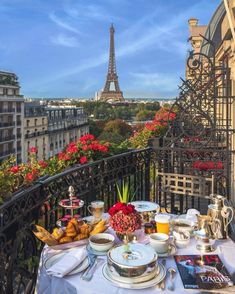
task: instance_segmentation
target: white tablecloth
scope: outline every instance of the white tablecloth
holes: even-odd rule
[[[56,251],[45,247],[41,255],[41,259],[39,269],[37,283],[35,293],[40,294],[107,294],[131,294],[135,293],[142,294],[152,294],[162,291],[155,287],[142,290],[132,290],[115,287],[102,276],[102,268],[107,258],[102,256],[102,260],[97,267],[93,277],[90,282],[85,281],[80,278],[81,274],[77,274],[72,276],[68,276],[61,278],[51,277],[47,275],[42,263],[48,256],[56,253]],[[235,244],[230,240],[226,240],[224,241],[216,241],[216,250],[211,254],[218,254],[228,270],[230,274],[234,276],[235,272]],[[176,274],[175,281],[175,293],[179,294],[184,293],[207,293],[196,290],[185,290],[182,283],[179,273]],[[177,254],[185,255],[186,254],[201,254],[196,248],[196,241],[192,238],[189,246],[184,249],[177,249]],[[166,268],[172,267],[177,268],[173,257],[168,257],[167,259]],[[235,287],[231,287],[234,289],[230,288],[228,293],[235,293]],[[169,291],[165,288],[164,293],[172,294],[173,292]],[[227,293],[220,290],[216,293]],[[166,286],[167,286],[169,280],[166,280]]]

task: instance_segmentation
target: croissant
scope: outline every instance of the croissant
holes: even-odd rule
[[[73,239],[73,241],[77,241],[88,238],[89,235],[85,234],[81,234],[83,233],[79,234]]]
[[[66,235],[69,237],[74,237],[78,234],[77,233],[76,229],[74,225],[70,220],[66,228]]]
[[[65,235],[65,232],[60,228],[54,228],[52,235],[57,241]]]
[[[35,224],[37,231],[38,232],[33,231],[34,234],[37,238],[45,243],[50,246],[53,246],[58,244],[58,242],[47,230],[40,226],[36,225]]]
[[[73,220],[72,218],[70,222],[74,225],[74,226],[78,234],[80,231],[79,224],[77,220],[78,219],[73,218]]]
[[[74,240],[70,237],[68,236],[64,236],[66,237],[62,237],[59,241],[59,244],[63,244],[72,242]]]
[[[80,228],[80,229],[81,234],[84,234],[89,235],[90,231],[90,228],[88,224],[84,223]]]
[[[106,221],[104,220],[102,220],[98,222],[90,233],[91,236],[96,234],[104,232],[106,229],[105,223]]]

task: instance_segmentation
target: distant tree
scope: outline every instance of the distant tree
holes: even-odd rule
[[[89,120],[89,132],[96,137],[99,137],[103,131],[105,125],[105,121],[99,121],[101,120],[96,121],[92,120]]]
[[[120,119],[114,119],[116,120],[112,120],[106,123],[104,128],[104,132],[115,134],[119,135],[125,138],[127,138],[131,135],[132,131],[132,127],[124,121]]]
[[[153,111],[145,110],[140,110],[136,115],[136,120],[139,121],[146,121],[154,119],[155,113],[157,112]]]
[[[104,141],[116,144],[121,144],[125,139],[124,137],[117,133],[109,132],[105,131],[104,130],[98,138],[100,141]]]
[[[147,110],[154,111],[158,111],[160,108],[160,104],[157,100],[156,102],[148,103],[146,103],[145,108]]]

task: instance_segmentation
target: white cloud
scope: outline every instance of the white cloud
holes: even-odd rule
[[[51,13],[50,15],[49,13],[49,18],[58,26],[62,28],[67,30],[76,34],[80,33],[79,32],[76,28],[66,22],[57,16],[56,17],[55,13]]]
[[[53,44],[67,47],[79,47],[79,43],[76,38],[71,36],[67,36],[63,34],[58,34],[60,35],[51,38],[51,40]]]

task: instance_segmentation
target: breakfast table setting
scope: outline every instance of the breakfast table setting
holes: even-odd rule
[[[228,237],[228,226],[233,218],[233,209],[225,205],[224,197],[217,195],[212,199],[212,203],[208,208],[208,215],[201,215],[196,209],[189,209],[185,215],[175,215],[160,212],[160,208],[157,203],[145,201],[122,202],[123,198],[106,212],[104,212],[104,202],[98,200],[91,203],[88,209],[92,216],[82,218],[71,211],[66,224],[64,217],[51,234],[38,226],[35,235],[41,240],[46,243],[42,251],[40,261],[35,292],[37,294],[74,294],[84,293],[91,294],[101,294],[144,293],[149,294],[159,292],[170,293],[174,292],[179,293],[235,293],[235,243]],[[68,209],[73,209],[71,196]],[[79,208],[79,204],[77,200],[74,207]],[[66,200],[60,204],[66,206]],[[219,209],[224,210],[219,216]],[[123,233],[120,228],[125,228]],[[216,210],[217,214],[213,215]]]

